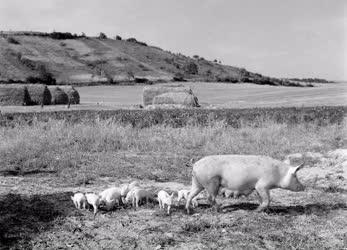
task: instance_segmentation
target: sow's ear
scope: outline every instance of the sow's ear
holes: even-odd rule
[[[301,169],[304,165],[304,163],[301,164],[295,167],[291,167],[290,172],[292,174],[296,174],[297,171]]]

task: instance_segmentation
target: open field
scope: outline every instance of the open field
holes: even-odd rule
[[[347,83],[333,84],[317,84],[317,87],[310,88],[269,86],[265,85],[248,84],[204,83],[182,83],[191,87],[198,98],[200,103],[205,106],[210,104],[218,107],[239,108],[298,106],[347,105]],[[143,86],[93,86],[89,87],[83,87],[77,88],[81,96],[81,103],[88,104],[94,104],[98,103],[105,106],[127,106],[135,104],[142,104],[142,94]]]
[[[213,108],[244,108],[267,107],[289,107],[336,106],[345,106],[347,103],[347,83],[316,84],[318,87],[283,87],[251,84],[201,83],[181,83],[192,87],[197,96],[202,107]],[[96,86],[76,87],[81,97],[81,105],[71,105],[70,110],[107,110],[137,108],[142,102],[143,85],[126,86],[120,85],[105,85],[103,86]],[[4,106],[0,107],[0,111],[4,113],[54,111],[66,110],[66,105],[55,105],[53,106],[45,106],[43,110],[40,106]]]
[[[142,129],[121,125],[111,120],[97,120],[93,122],[71,123],[64,121],[51,120],[47,122],[34,121],[30,124],[0,128],[0,234],[0,241],[4,249],[32,248],[37,249],[47,248],[100,249],[107,248],[132,249],[136,248],[145,249],[163,248],[168,249],[238,248],[263,249],[269,248],[282,249],[346,249],[347,224],[345,219],[347,215],[346,174],[345,159],[331,157],[325,153],[331,150],[347,147],[346,124],[333,124],[322,127],[312,124],[289,125],[266,122],[259,127],[246,126],[236,129],[219,122],[205,126],[188,126],[177,128],[166,126],[154,126]],[[172,215],[168,216],[158,209],[158,204],[151,204],[137,210],[118,208],[110,213],[102,212],[93,220],[92,212],[75,210],[70,197],[73,191],[98,192],[107,187],[136,179],[144,186],[155,192],[163,188],[170,190],[189,187],[191,168],[184,164],[191,158],[198,159],[205,155],[227,153],[268,155],[281,160],[290,153],[309,152],[322,152],[325,160],[315,160],[305,159],[306,167],[297,174],[299,178],[307,188],[304,192],[297,193],[281,190],[273,190],[271,208],[263,214],[254,211],[258,203],[255,194],[235,200],[219,198],[224,208],[221,212],[213,212],[204,199],[193,215],[186,215],[182,205],[174,207]]]

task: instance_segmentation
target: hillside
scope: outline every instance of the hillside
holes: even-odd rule
[[[0,32],[0,82],[27,82],[44,81],[50,84],[54,79],[58,83],[66,83],[79,84],[133,82],[182,80],[199,81],[238,82],[251,82],[259,84],[284,85],[293,85],[291,81],[265,77],[259,74],[252,73],[244,69],[225,65],[206,60],[197,56],[190,58],[179,53],[175,54],[146,44],[135,39],[120,40],[114,39],[79,36],[68,33],[12,32]]]

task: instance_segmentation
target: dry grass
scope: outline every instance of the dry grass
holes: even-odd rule
[[[46,105],[50,105],[51,103],[52,96],[51,93],[46,85],[40,84],[26,84],[22,86],[24,86],[28,88],[28,90],[31,100],[31,104],[34,105],[39,105],[41,104]]]
[[[92,179],[100,176],[139,177],[143,179],[189,181],[190,172],[183,164],[192,157],[196,159],[208,154],[255,154],[268,155],[278,159],[283,159],[287,154],[306,151],[323,152],[332,149],[346,146],[346,125],[332,125],[324,127],[306,124],[289,126],[284,124],[265,122],[261,127],[244,126],[240,129],[236,129],[226,126],[223,122],[213,123],[206,127],[190,126],[179,128],[156,126],[141,129],[120,125],[109,120],[98,120],[73,124],[63,121],[51,120],[47,122],[38,122],[34,121],[29,125],[18,126],[13,128],[5,127],[0,128],[0,164],[2,170],[14,171],[21,175],[31,171],[53,171],[70,183],[82,174],[87,174]]]
[[[181,105],[189,107],[197,107],[199,106],[197,97],[196,97],[192,94],[181,92],[170,92],[158,95],[153,98],[153,105],[163,105],[168,104]]]
[[[59,88],[63,90],[68,96],[70,104],[80,104],[80,96],[78,92],[74,87],[70,86],[59,86]]]
[[[0,106],[22,105],[29,105],[31,102],[30,96],[27,87],[14,84],[8,84],[6,85],[0,85]]]
[[[69,97],[65,91],[58,87],[49,87],[50,93],[51,91],[52,99],[52,104],[55,105],[64,104],[68,104],[69,100]]]
[[[143,104],[144,106],[153,104],[153,100],[156,96],[170,92],[172,93],[179,92],[179,93],[182,92],[190,94],[192,94],[192,90],[188,87],[184,87],[183,85],[179,84],[174,85],[170,84],[164,84],[166,85],[152,86],[148,86],[143,88]]]

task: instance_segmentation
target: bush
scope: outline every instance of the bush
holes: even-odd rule
[[[100,39],[107,39],[107,37],[105,33],[101,32],[100,33],[98,37]]]
[[[53,39],[62,40],[69,39],[73,39],[77,38],[77,35],[72,35],[71,33],[67,32],[53,32],[49,34],[49,37]]]
[[[49,85],[54,85],[56,84],[56,80],[51,73],[47,71],[46,67],[43,65],[39,65],[36,67],[39,75],[37,76],[30,76],[26,78],[25,82],[30,83],[43,83]]]
[[[144,46],[149,46],[144,42],[139,41],[134,38],[129,38],[127,39],[126,40],[126,41],[138,44]]]
[[[15,38],[10,36],[10,37],[7,38],[7,42],[11,44],[20,44]]]
[[[118,35],[116,36],[116,40],[122,40],[122,37]]]
[[[184,75],[181,73],[179,72],[175,74],[173,78],[173,81],[178,81],[183,82],[187,81],[184,79]]]
[[[189,74],[194,75],[198,74],[198,67],[196,63],[192,62],[188,62],[184,67],[184,70],[186,74]]]

